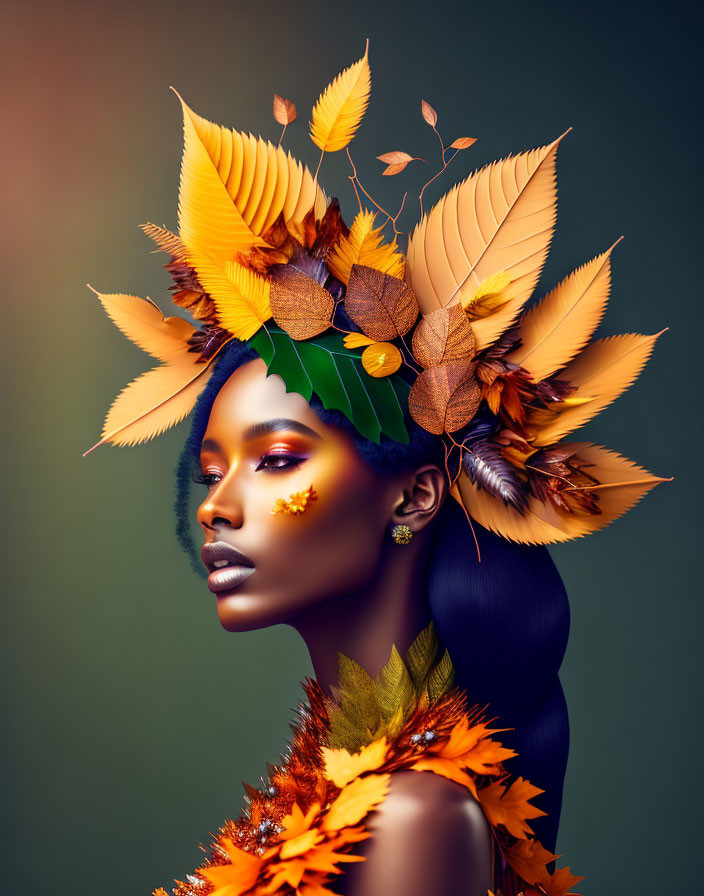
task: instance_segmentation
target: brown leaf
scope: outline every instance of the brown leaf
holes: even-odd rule
[[[275,93],[273,104],[273,113],[276,121],[281,125],[285,126],[293,122],[297,116],[296,108],[293,102],[276,94]]]
[[[335,306],[333,296],[314,280],[301,272],[287,265],[282,265],[273,275],[271,284],[270,299],[272,314],[277,324],[293,338],[299,340],[311,338],[325,331],[330,325]]]
[[[422,317],[413,334],[412,347],[415,358],[425,369],[449,361],[463,361],[467,367],[474,354],[475,342],[471,326],[461,305],[456,304],[451,306],[442,308]]]
[[[443,364],[423,370],[414,382],[409,395],[409,410],[414,420],[425,429],[438,436],[444,432],[455,432],[467,424],[475,414],[481,400],[481,391],[472,371],[461,361],[450,361]]]
[[[403,335],[410,330],[417,318],[418,308],[415,296],[411,288],[402,280],[367,266],[354,264],[351,269],[349,283],[345,299],[345,310],[366,335],[377,341],[387,341]]]
[[[330,202],[318,226],[318,230],[314,241],[311,247],[311,254],[316,258],[325,259],[333,245],[339,242],[342,236],[349,236],[349,230],[341,216],[339,202],[335,197]]]
[[[376,157],[377,159],[390,165],[401,163],[409,163],[415,159],[407,153],[402,151],[392,151]]]
[[[391,176],[399,173],[403,171],[407,166],[409,162],[399,162],[401,163],[392,164],[387,166],[382,173],[382,175]]]
[[[432,128],[437,124],[437,113],[431,105],[424,100],[423,99],[421,109],[423,118]]]
[[[465,149],[469,147],[475,143],[477,138],[461,137],[455,139],[451,144],[451,148],[461,149]]]

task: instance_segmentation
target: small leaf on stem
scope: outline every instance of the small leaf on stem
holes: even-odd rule
[[[421,107],[422,115],[424,119],[432,128],[437,124],[437,114],[433,107],[422,98]]]
[[[451,147],[457,149],[465,149],[469,147],[475,143],[477,138],[461,137],[456,139],[451,143]]]
[[[415,159],[407,153],[402,151],[392,151],[376,157],[381,161],[389,165],[392,165],[402,163],[409,163]]]
[[[293,102],[288,99],[275,94],[273,104],[273,112],[275,120],[280,124],[285,126],[293,122],[297,116],[296,108]]]

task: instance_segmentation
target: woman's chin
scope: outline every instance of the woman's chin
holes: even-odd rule
[[[217,614],[221,625],[227,632],[242,632],[255,630],[276,624],[282,620],[273,618],[273,614],[264,607],[262,599],[234,590],[230,592],[223,592],[217,595]]]

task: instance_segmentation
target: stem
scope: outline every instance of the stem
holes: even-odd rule
[[[359,211],[362,212],[362,206],[361,199],[358,192],[354,176],[348,176],[352,184],[359,206]]]
[[[374,206],[386,216],[387,220],[393,220],[392,216],[371,197],[369,193],[365,190],[358,177],[356,168],[350,154],[349,147],[346,150],[347,155],[353,170],[353,177],[357,185]]]
[[[427,182],[423,187],[419,195],[420,209],[421,215],[423,215],[423,206],[422,199],[425,189],[437,179],[446,169],[458,153],[461,150],[456,150],[449,160],[444,162],[442,169],[436,173],[436,175]],[[443,161],[444,159],[444,150],[443,152]]]
[[[280,147],[288,125],[286,123],[284,126],[278,142],[278,146]]]
[[[315,174],[314,179],[314,196],[317,189],[317,180],[320,169],[325,152],[326,151],[322,149],[321,154]]]

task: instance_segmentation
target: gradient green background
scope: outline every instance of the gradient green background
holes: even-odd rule
[[[418,176],[381,177],[376,155],[397,148],[425,155],[436,152],[435,138],[419,116],[420,97],[435,105],[444,137],[478,136],[479,142],[455,162],[432,199],[479,164],[547,142],[573,125],[559,152],[559,227],[538,293],[625,234],[614,256],[614,294],[600,333],[670,329],[635,387],[585,430],[585,436],[616,449],[661,475],[674,476],[607,532],[552,550],[571,597],[574,624],[563,672],[573,735],[559,847],[574,870],[585,875],[585,896],[693,892],[700,880],[700,766],[701,480],[701,97],[695,83],[703,29],[692,4],[469,2],[461,4],[307,3],[30,3],[5,13],[2,95],[4,425],[3,508],[6,779],[2,877],[8,892],[137,896],[188,872],[199,860],[198,844],[241,804],[241,779],[255,782],[283,747],[301,679],[312,671],[304,646],[288,627],[230,636],[218,626],[212,598],[179,552],[172,533],[172,469],[186,430],[182,426],[145,447],[80,454],[95,441],[106,407],[125,383],[150,365],[112,326],[85,282],[101,290],[149,295],[166,306],[168,278],[137,225],[147,220],[175,227],[181,136],[180,110],[170,83],[204,116],[277,139],[270,106],[274,91],[294,99],[301,115],[287,137],[288,148],[313,165],[318,157],[305,132],[310,107],[330,78],[359,56],[369,35],[374,98],[353,149],[364,184],[393,207]],[[328,157],[320,175],[329,194],[338,195],[349,217],[354,206],[343,159]]]

